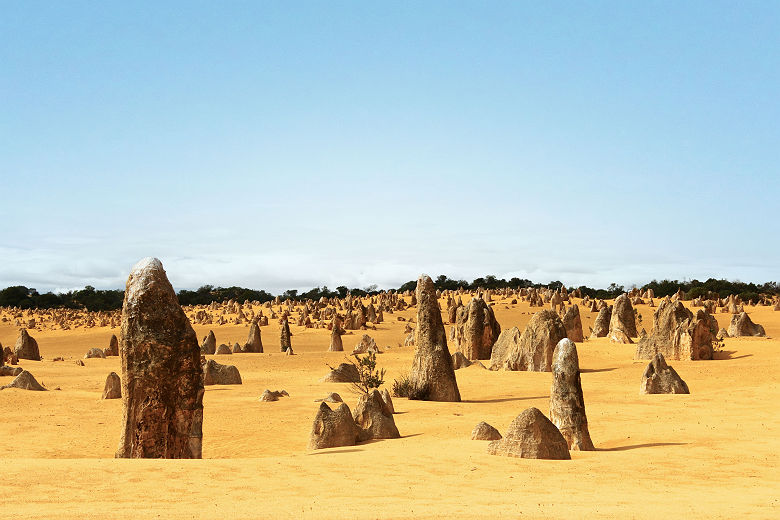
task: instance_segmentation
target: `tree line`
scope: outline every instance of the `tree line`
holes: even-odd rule
[[[80,290],[57,293],[48,292],[41,294],[36,289],[23,286],[13,286],[0,290],[0,306],[33,309],[67,308],[94,311],[116,310],[122,307],[124,290],[98,290],[89,285]],[[776,281],[759,284],[711,278],[705,281],[654,280],[640,287],[641,292],[651,288],[656,297],[670,296],[682,288],[688,298],[705,297],[717,295],[722,298],[735,294],[745,301],[757,301],[762,294],[771,295],[780,294],[780,286]],[[177,294],[181,305],[204,305],[231,300],[268,302],[276,297],[265,290],[256,290],[234,286],[225,288],[205,285],[195,290],[180,290]],[[453,290],[500,289],[509,288],[514,289],[547,287],[556,290],[563,286],[561,281],[553,281],[543,284],[515,277],[508,280],[491,275],[477,278],[470,282],[452,279],[442,274],[433,281],[438,290]],[[342,285],[331,291],[326,285],[303,292],[292,289],[279,294],[281,298],[301,301],[335,297],[344,298],[348,292],[356,296],[374,295],[380,292],[375,284],[364,288],[348,288]],[[627,290],[623,286],[612,283],[607,288],[597,289],[585,286],[578,287],[582,295],[602,299],[613,299]],[[397,290],[401,292],[416,289],[416,279],[401,285]]]

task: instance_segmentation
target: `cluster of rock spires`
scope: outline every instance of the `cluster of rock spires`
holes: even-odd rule
[[[429,277],[422,275],[412,299],[417,306],[416,328],[406,325],[416,347],[410,378],[416,398],[440,401],[461,401],[454,370],[488,358],[492,369],[553,372],[549,419],[535,407],[525,410],[510,425],[504,437],[488,423],[477,424],[471,438],[492,441],[488,449],[491,454],[538,458],[569,459],[569,450],[595,450],[588,428],[575,342],[584,341],[579,305],[564,305],[570,299],[564,287],[557,291],[529,289],[520,295],[536,307],[548,302],[551,308],[535,313],[521,334],[517,326],[502,332],[491,307],[491,291],[476,295],[467,305],[449,295],[447,309],[455,352],[450,354],[438,299],[441,295]],[[260,325],[267,325],[269,317],[244,310],[234,301],[231,307],[250,328],[245,345],[218,345],[212,330],[199,346],[193,328],[177,300],[159,260],[147,258],[135,265],[128,278],[121,320],[121,342],[114,334],[107,349],[91,348],[85,358],[99,358],[121,355],[122,377],[112,371],[106,379],[103,399],[123,399],[124,428],[116,457],[200,458],[202,452],[203,386],[215,384],[242,384],[238,369],[201,356],[232,352],[263,353]],[[654,313],[652,335],[642,335],[636,347],[635,359],[652,359],[642,377],[640,393],[690,393],[687,385],[665,359],[712,359],[718,323],[713,315],[719,307],[733,314],[726,336],[765,336],[765,330],[751,320],[738,298],[693,301],[700,308],[695,315],[682,304],[680,293],[663,299]],[[323,399],[313,424],[309,445],[311,449],[353,445],[368,439],[399,438],[391,397],[386,389],[362,395],[353,413],[336,393]],[[368,323],[381,323],[383,312],[407,307],[403,299],[388,297],[366,307],[359,301],[329,302],[347,313],[343,318],[332,307],[305,304],[297,321],[298,326],[315,326],[327,319],[331,332],[330,351],[343,351],[342,335],[348,330],[366,329]],[[633,292],[619,296],[612,307],[599,300],[583,300],[583,309],[598,313],[591,337],[609,337],[612,342],[631,343],[638,335],[634,305],[654,305],[652,292]],[[0,374],[17,376],[10,384],[2,387],[46,391],[27,370],[3,366],[6,359],[41,360],[38,344],[23,327],[13,351],[6,348],[0,361]],[[360,378],[353,364],[341,363],[322,380],[330,382],[357,382]],[[291,354],[291,304],[280,316],[280,351]],[[381,353],[372,337],[364,333],[352,353]],[[260,401],[273,401],[289,396],[286,391],[265,391]],[[278,319],[269,304],[271,319]],[[339,404],[334,411],[327,402]]]
[[[313,423],[308,446],[312,450],[354,445],[358,442],[374,439],[388,439],[399,438],[400,434],[393,418],[394,411],[389,392],[374,389],[367,394],[361,395],[354,412],[350,412],[349,407],[339,399],[334,399],[328,396],[332,402],[341,402],[334,410],[330,408],[326,402],[327,398],[321,402]]]

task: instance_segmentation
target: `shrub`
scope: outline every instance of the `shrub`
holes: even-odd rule
[[[358,393],[366,395],[370,393],[373,389],[377,389],[384,383],[385,369],[377,370],[376,352],[371,352],[362,357],[356,354],[353,355],[357,361],[348,360],[351,364],[355,366],[359,375],[359,381],[352,384],[352,389]]]
[[[415,386],[407,373],[398,379],[394,380],[392,389],[394,397],[405,397],[411,400],[429,400],[430,392],[428,386],[419,387]]]

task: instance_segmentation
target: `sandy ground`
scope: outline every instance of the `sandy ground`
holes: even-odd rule
[[[331,366],[344,360],[343,353],[326,353],[330,332],[292,326],[295,357],[279,353],[279,324],[261,328],[266,353],[213,356],[221,363],[236,364],[244,380],[243,386],[206,387],[203,460],[113,460],[120,434],[121,400],[101,401],[104,380],[110,371],[120,372],[118,358],[86,360],[84,368],[74,363],[92,346],[106,347],[113,330],[104,328],[33,332],[45,360],[20,362],[53,392],[32,392],[13,389],[0,392],[0,472],[2,515],[6,518],[443,518],[539,518],[546,517],[591,518],[776,518],[780,517],[780,479],[778,453],[780,446],[780,339],[780,314],[769,307],[750,308],[751,319],[765,326],[769,339],[728,339],[717,361],[671,362],[690,387],[692,395],[639,396],[639,384],[646,362],[633,362],[634,345],[615,345],[602,338],[578,344],[590,433],[599,452],[572,452],[572,461],[525,460],[487,455],[485,441],[470,441],[470,431],[481,419],[504,431],[513,418],[530,405],[549,413],[550,373],[492,372],[475,366],[456,371],[463,403],[418,402],[397,398],[395,420],[403,438],[313,452],[305,449],[318,404],[314,400],[336,390],[352,408],[358,398],[343,384],[318,382]],[[404,324],[395,317],[415,315],[412,310],[389,315],[371,334],[381,347],[392,347],[378,358],[388,372],[388,383],[410,368],[414,348],[402,347]],[[535,309],[499,301],[494,308],[502,328],[524,327]],[[248,326],[194,326],[200,339],[212,328],[219,343],[246,342]],[[287,390],[291,397],[270,404],[257,401],[265,388]],[[13,346],[18,330],[9,323],[1,323],[0,343]],[[651,329],[653,309],[640,304],[644,328]],[[596,315],[581,309],[586,336]],[[345,350],[357,343],[361,332],[343,336]],[[718,314],[720,326],[727,326],[730,315]]]

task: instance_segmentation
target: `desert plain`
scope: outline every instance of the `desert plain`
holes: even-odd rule
[[[0,457],[4,518],[123,519],[156,518],[566,518],[777,518],[780,513],[780,381],[780,314],[770,306],[745,306],[752,320],[764,326],[767,337],[726,338],[712,361],[668,361],[690,387],[690,394],[639,395],[640,378],[649,361],[633,360],[636,345],[613,343],[606,336],[577,343],[583,391],[590,432],[597,451],[571,451],[571,460],[536,460],[488,455],[487,442],[469,439],[475,424],[484,420],[502,432],[521,411],[532,406],[549,413],[551,380],[550,372],[492,371],[475,364],[455,372],[463,402],[451,403],[394,399],[395,421],[402,438],[369,441],[353,446],[312,451],[306,447],[321,397],[336,391],[352,409],[358,397],[346,383],[324,383],[319,380],[346,357],[364,332],[370,334],[384,353],[378,355],[378,366],[387,370],[385,387],[410,370],[415,346],[403,346],[406,325],[416,317],[415,307],[389,314],[373,330],[351,331],[342,337],[345,352],[328,352],[330,330],[300,327],[291,319],[293,357],[279,351],[280,324],[275,319],[261,329],[265,353],[206,356],[238,367],[244,384],[205,387],[202,460],[114,459],[122,422],[122,399],[101,400],[106,375],[120,371],[120,358],[82,359],[90,347],[106,348],[119,327],[51,329],[43,325],[29,331],[39,344],[42,361],[19,360],[49,391],[40,393],[11,388],[0,391]],[[539,308],[498,296],[491,303],[502,330],[517,326],[521,331]],[[249,324],[192,324],[200,340],[212,329],[219,345],[246,342]],[[19,330],[7,309],[0,325],[0,343],[13,347]],[[651,331],[654,307],[636,304],[641,327]],[[286,390],[290,396],[271,403],[257,400],[264,390]],[[579,307],[586,337],[598,313]],[[727,327],[732,314],[716,312],[720,327]],[[0,386],[14,378],[1,377]]]

